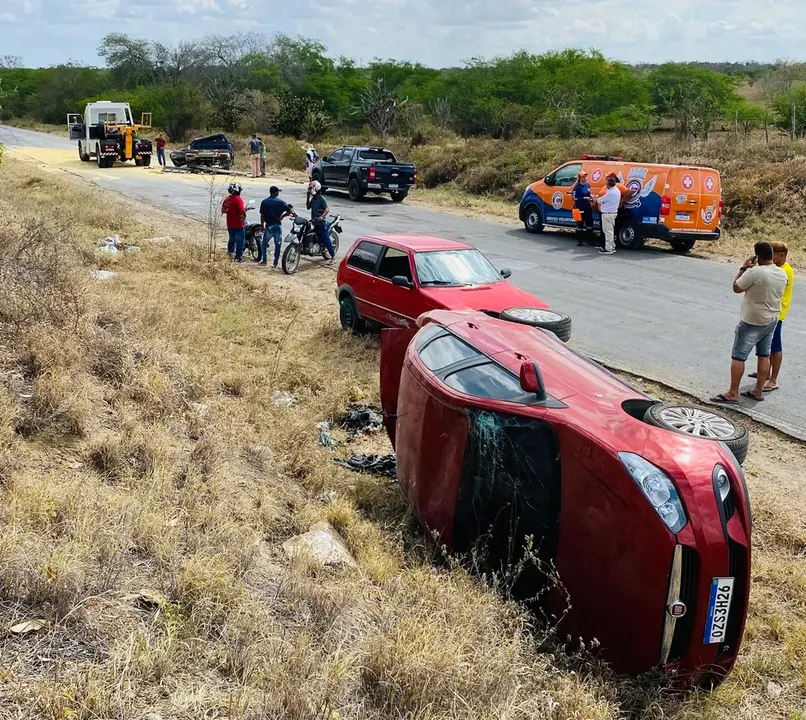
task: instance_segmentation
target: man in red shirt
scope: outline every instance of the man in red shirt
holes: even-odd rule
[[[243,256],[245,241],[246,208],[241,196],[242,188],[239,183],[231,183],[228,188],[228,196],[223,202],[221,211],[226,217],[228,232],[228,255],[232,260],[234,252],[234,261],[239,264],[244,263]]]
[[[155,141],[157,152],[158,162],[161,167],[166,165],[165,157],[165,153],[166,141],[161,132],[157,137]]]

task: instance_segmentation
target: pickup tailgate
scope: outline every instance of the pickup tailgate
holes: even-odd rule
[[[393,164],[379,163],[374,165],[375,169],[375,177],[374,182],[393,189],[395,185],[401,187],[408,187],[415,184],[415,166],[411,164]],[[373,182],[370,174],[369,182]]]

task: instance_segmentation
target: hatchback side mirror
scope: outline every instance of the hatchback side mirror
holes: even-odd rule
[[[520,371],[520,385],[522,390],[526,393],[532,394],[537,396],[538,400],[544,400],[546,397],[541,375],[536,363],[532,361],[524,361],[521,366]]]
[[[501,276],[505,279],[506,279],[510,278],[512,274],[511,270],[507,268],[504,268],[500,270],[500,272]]]
[[[413,287],[412,283],[407,277],[403,276],[394,276],[392,279],[392,284],[396,286],[408,288],[409,289]]]

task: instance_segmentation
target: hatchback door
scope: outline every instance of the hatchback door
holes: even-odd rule
[[[430,305],[426,307],[419,289],[415,284],[410,254],[406,251],[387,246],[380,261],[370,300],[379,314],[379,319],[384,325],[414,328],[419,315],[428,310],[432,309]],[[393,278],[405,278],[409,283],[408,287],[393,284]]]

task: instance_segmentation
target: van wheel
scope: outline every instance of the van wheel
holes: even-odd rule
[[[642,230],[639,224],[630,218],[618,223],[616,229],[616,244],[620,247],[625,249],[634,250],[640,249],[644,243],[644,238]]]
[[[696,437],[706,440],[722,442],[730,448],[740,465],[744,463],[749,447],[749,432],[745,427],[736,423],[728,417],[712,409],[689,405],[659,403],[649,406],[643,420],[648,424],[671,431]]]
[[[571,336],[572,321],[569,316],[550,310],[528,307],[519,307],[505,310],[499,315],[502,320],[536,327],[547,330],[553,333],[563,342],[567,342]]]
[[[527,231],[534,234],[537,233],[541,233],[544,231],[544,227],[540,211],[537,205],[532,204],[527,207],[524,216],[524,224]]]
[[[684,254],[687,253],[695,246],[696,240],[692,239],[688,239],[684,240],[680,239],[674,239],[669,241],[672,249],[676,253]]]

